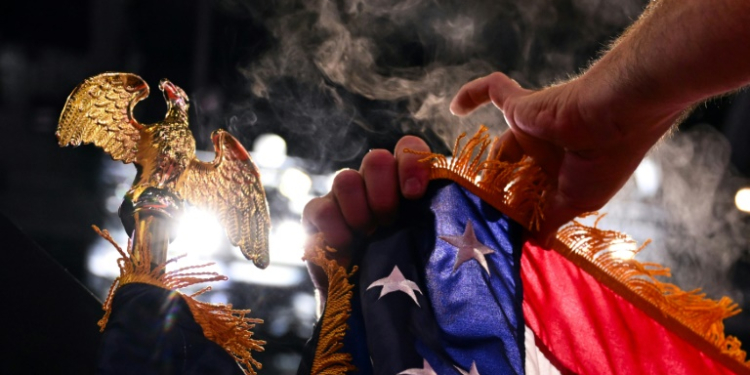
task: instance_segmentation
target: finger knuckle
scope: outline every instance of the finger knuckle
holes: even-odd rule
[[[363,160],[363,164],[367,164],[369,166],[373,166],[386,165],[394,159],[394,157],[388,150],[382,149],[374,149],[366,154]]]
[[[303,210],[303,217],[314,225],[319,226],[318,224],[324,220],[328,220],[338,214],[338,205],[332,200],[325,197],[315,198],[308,203]]]
[[[332,189],[337,194],[349,194],[358,192],[363,189],[363,179],[362,175],[358,172],[353,170],[343,170],[337,174],[334,178]]]

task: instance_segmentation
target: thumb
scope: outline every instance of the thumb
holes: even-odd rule
[[[466,115],[481,106],[491,101],[502,111],[507,98],[521,94],[525,94],[530,92],[530,90],[523,89],[518,83],[499,71],[486,76],[472,81],[462,86],[450,104],[450,109],[453,114],[460,116]]]

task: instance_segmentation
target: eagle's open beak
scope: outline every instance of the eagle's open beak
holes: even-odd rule
[[[168,80],[166,79],[162,79],[159,85],[159,89],[164,92],[169,100],[174,101],[178,99],[179,99],[175,85]]]

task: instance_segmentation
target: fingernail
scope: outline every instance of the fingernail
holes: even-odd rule
[[[403,195],[412,196],[417,195],[421,192],[422,185],[418,178],[414,177],[410,177],[404,182],[403,191]]]

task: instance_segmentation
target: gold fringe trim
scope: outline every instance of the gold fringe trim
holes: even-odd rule
[[[334,260],[327,258],[327,254],[337,250],[324,245],[323,237],[319,234],[308,243],[303,259],[321,267],[327,276],[328,280],[328,291],[325,309],[322,319],[322,325],[312,367],[311,374],[322,375],[338,375],[357,369],[352,363],[352,354],[338,352],[343,346],[343,340],[346,332],[349,328],[346,322],[351,315],[351,301],[353,294],[352,290],[354,286],[348,280],[357,270],[357,266],[353,267],[351,272],[347,273],[344,267],[340,265]]]
[[[596,228],[601,216],[591,228],[576,221],[560,230],[552,248],[656,320],[732,370],[741,373],[750,373],[750,361],[746,361],[746,352],[740,349],[741,343],[736,337],[725,336],[723,320],[741,312],[737,304],[726,296],[717,301],[709,299],[699,290],[685,291],[672,284],[659,281],[656,277],[671,277],[669,269],[655,263],[643,263],[631,258],[622,259],[620,251],[631,251],[633,256],[648,245],[648,241],[639,247],[631,237],[619,232]],[[478,132],[461,148],[460,143],[465,134],[458,138],[454,148],[452,161],[439,154],[406,151],[427,156],[421,161],[431,163],[430,179],[448,179],[457,183],[528,229],[537,228],[543,217],[545,192],[547,185],[543,173],[529,156],[516,163],[508,163],[484,157],[491,142],[483,125]]]
[[[624,286],[630,291],[656,308],[663,314],[700,336],[724,354],[750,368],[750,362],[746,362],[746,352],[740,349],[741,344],[737,337],[725,336],[723,320],[737,314],[741,311],[736,303],[726,296],[717,301],[709,299],[699,289],[684,291],[673,284],[662,282],[656,277],[671,277],[670,269],[656,263],[642,263],[632,258],[649,244],[650,240],[639,247],[630,236],[616,231],[599,229],[597,224],[606,215],[599,215],[593,226],[589,227],[576,221],[560,229],[556,236],[560,245],[552,247],[587,272],[593,267],[610,277],[603,280],[602,275],[593,275],[601,281],[614,280]],[[638,301],[627,299],[643,310],[643,301]],[[621,292],[622,287],[611,287],[611,281],[605,283],[617,292]],[[675,324],[671,321],[667,326],[674,329]],[[593,212],[582,217],[598,214]]]
[[[528,229],[538,229],[543,216],[546,185],[546,179],[542,170],[530,157],[525,156],[520,161],[512,163],[486,158],[482,160],[492,142],[485,126],[481,126],[478,132],[468,140],[464,146],[460,147],[461,142],[466,136],[465,132],[457,138],[454,148],[453,156],[450,160],[441,154],[421,152],[407,149],[405,152],[426,156],[421,161],[431,163],[430,179],[447,179],[457,182],[482,199]],[[501,144],[499,153],[503,153]]]
[[[261,369],[263,365],[252,357],[252,351],[263,351],[264,341],[253,339],[252,329],[264,320],[247,317],[251,310],[232,309],[231,304],[213,304],[199,301],[194,298],[212,289],[208,286],[189,296],[176,291],[188,305],[195,320],[201,327],[206,338],[218,344],[231,355],[240,366],[245,374],[257,375],[254,368]],[[109,290],[107,298],[103,305],[105,314],[98,324],[103,332],[111,314],[112,300],[115,292],[124,285],[132,283],[143,283],[170,290],[174,290],[200,283],[227,280],[228,278],[215,272],[195,271],[214,264],[213,263],[184,267],[164,273],[166,265],[177,261],[184,256],[173,258],[152,270],[151,265],[151,254],[147,252],[134,257],[129,245],[127,252],[117,245],[107,230],[100,230],[97,226],[93,226],[95,231],[114,246],[121,256],[118,260],[120,276],[116,278]]]

